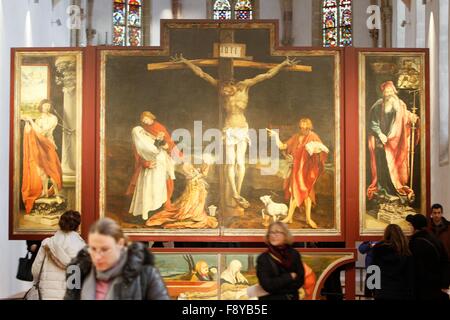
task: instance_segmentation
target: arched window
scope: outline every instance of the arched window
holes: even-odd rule
[[[240,20],[252,20],[252,16],[253,10],[252,4],[250,0],[239,0],[241,1],[236,1],[235,8],[235,19]]]
[[[254,6],[253,1],[249,0],[213,0],[212,2],[213,14],[212,18],[215,20],[229,20],[233,19],[240,20],[252,20],[254,16]]]
[[[227,0],[217,0],[214,2],[213,11],[213,19],[216,20],[227,20],[231,19],[232,13],[230,2]]]
[[[324,0],[322,8],[322,19],[323,41],[323,47],[337,47],[352,46],[352,0]]]
[[[113,44],[119,46],[143,46],[142,13],[142,0],[114,0],[113,17]]]

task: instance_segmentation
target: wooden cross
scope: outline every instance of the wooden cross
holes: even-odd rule
[[[234,71],[235,67],[241,68],[266,69],[270,69],[276,66],[278,64],[268,63],[253,62],[251,57],[242,56],[238,58],[221,57],[220,54],[218,58],[210,59],[201,59],[191,60],[192,63],[201,67],[213,67],[211,66],[219,67],[219,81],[228,81],[233,79]],[[148,70],[151,71],[182,69],[186,68],[186,66],[177,62],[163,62],[161,63],[152,63],[147,66]],[[234,30],[220,30],[220,43],[234,44]],[[296,65],[289,67],[285,67],[284,70],[302,72],[312,72],[312,67],[304,65]]]

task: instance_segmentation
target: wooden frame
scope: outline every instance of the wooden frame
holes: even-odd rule
[[[82,110],[83,50],[77,49],[27,49],[11,49],[12,62],[11,67],[11,110],[10,123],[11,127],[10,144],[10,221],[9,226],[10,238],[15,239],[40,237],[55,230],[55,223],[53,215],[63,211],[57,205],[66,203],[76,209],[81,210],[82,156],[81,152],[82,138]],[[59,96],[61,112],[67,113],[65,108],[70,109],[71,115],[70,126],[67,125],[68,118],[61,118],[56,108],[50,109],[50,119],[55,119],[62,128],[60,149],[66,138],[66,147],[60,153],[63,157],[60,165],[63,201],[55,202],[56,197],[38,195],[27,210],[27,214],[21,216],[23,209],[20,200],[21,178],[21,138],[22,134],[20,122],[23,121],[20,100],[22,95],[21,86],[21,66],[26,65],[43,65],[42,61],[48,67],[47,80],[47,98],[55,99],[50,94]],[[57,128],[55,124],[46,142],[59,146],[53,139],[53,130]],[[62,94],[55,91],[58,84],[63,88]],[[41,199],[40,210],[34,205]],[[51,74],[49,60],[54,64]],[[73,168],[65,165],[72,161]],[[35,215],[29,213],[38,211],[42,212]],[[65,133],[76,133],[73,137]],[[72,190],[65,190],[69,184]],[[35,100],[33,108],[39,103]],[[25,118],[34,118],[29,114]],[[50,84],[55,85],[53,91]],[[53,181],[51,188],[55,190]],[[68,175],[67,169],[72,169]],[[54,121],[52,120],[38,120],[42,121]],[[25,221],[25,217],[31,218]],[[64,102],[66,98],[69,102]]]
[[[362,184],[364,165],[361,161],[364,161],[365,157],[361,148],[365,142],[361,140],[363,131],[360,108],[362,99],[359,87],[351,84],[363,84],[364,82],[360,57],[369,55],[376,56],[410,56],[421,57],[423,62],[422,77],[421,81],[423,93],[421,101],[422,107],[420,115],[421,120],[420,153],[421,163],[420,174],[422,191],[420,196],[421,200],[420,210],[416,212],[428,214],[428,209],[430,205],[430,133],[429,128],[430,122],[429,99],[429,49],[362,49],[346,48],[346,136],[357,136],[358,143],[348,143],[346,147],[346,153],[356,155],[350,158],[346,158],[346,167],[349,168],[346,175],[347,193],[349,196],[347,199],[346,219],[348,220],[347,228],[357,231],[350,237],[355,240],[378,240],[383,232],[382,228],[377,230],[364,228],[362,216],[363,215],[364,205],[362,198],[366,193],[361,186]],[[410,229],[406,226],[405,231],[410,234]],[[357,173],[353,168],[360,168]]]

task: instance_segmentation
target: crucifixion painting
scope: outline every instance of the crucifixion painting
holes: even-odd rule
[[[164,30],[161,50],[155,48],[129,51],[113,50],[104,52],[104,97],[101,123],[105,123],[104,144],[100,151],[105,157],[105,172],[100,177],[103,201],[102,214],[120,222],[127,232],[160,236],[261,236],[271,221],[285,221],[296,234],[339,233],[339,154],[335,149],[340,140],[339,111],[340,55],[338,51],[325,51],[277,48],[273,39],[274,25],[215,25],[178,22]],[[303,131],[299,123],[308,124]]]
[[[246,168],[245,159],[248,146],[250,142],[249,131],[249,125],[245,114],[249,101],[249,92],[250,88],[258,84],[274,77],[282,70],[306,72],[311,72],[312,68],[309,66],[298,65],[298,61],[294,58],[285,57],[287,58],[278,64],[261,63],[250,61],[248,57],[244,57],[240,60],[219,57],[218,59],[188,60],[181,54],[172,57],[171,62],[163,63],[149,64],[148,70],[160,70],[164,68],[176,68],[182,65],[188,68],[197,76],[204,80],[218,90],[219,99],[219,103],[225,112],[225,118],[222,130],[225,147],[226,202],[227,206],[241,211],[249,208],[250,204],[248,200],[241,195],[242,186],[244,181]],[[233,79],[234,67],[246,67],[264,69],[268,69],[268,71],[259,74],[251,78],[240,80]],[[218,80],[200,68],[201,65],[212,66],[225,66],[225,72],[221,72]]]

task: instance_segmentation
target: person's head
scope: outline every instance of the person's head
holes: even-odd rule
[[[397,91],[393,82],[391,81],[386,81],[380,85],[380,88],[384,98],[388,98],[396,95],[397,93]]]
[[[152,113],[148,111],[144,111],[141,115],[140,119],[141,123],[148,125],[149,125],[153,124],[156,119],[156,116]]]
[[[97,271],[104,271],[109,269],[115,265],[119,261],[122,251],[127,243],[126,239],[120,226],[113,220],[109,218],[102,218],[93,224],[90,229],[88,239],[89,252],[93,263]]]
[[[268,230],[266,236],[266,243],[271,245],[274,246],[282,246],[287,244],[290,245],[293,243],[291,232],[289,230],[286,224],[280,221],[276,221],[278,222],[273,222],[269,225]]]
[[[61,215],[61,216],[58,223],[61,231],[66,232],[77,231],[79,226],[81,222],[81,216],[79,212],[77,211],[70,210],[65,212]]]
[[[209,267],[206,261],[202,260],[200,260],[196,263],[195,268],[196,273],[197,273],[204,276],[209,274]]]
[[[300,131],[300,135],[306,135],[313,129],[313,125],[311,119],[307,118],[301,118],[298,123]]]
[[[404,234],[401,228],[396,224],[390,224],[385,228],[384,233],[384,242],[394,248],[394,249],[398,254],[404,256],[412,254],[410,253],[407,239]]]
[[[240,271],[242,267],[242,263],[238,260],[235,259],[230,262],[229,267],[230,272],[234,275],[240,272]]]
[[[231,80],[221,83],[220,90],[221,94],[227,96],[231,96],[235,94],[237,90],[237,88],[234,80]]]
[[[415,231],[421,230],[427,227],[427,220],[425,216],[419,213],[416,214],[410,214],[406,217],[406,221],[407,221],[411,224]]]
[[[44,99],[40,101],[38,108],[39,112],[44,113],[49,113],[51,111],[52,107],[52,103],[51,101],[47,99]]]
[[[443,207],[441,204],[437,203],[436,203],[432,205],[431,210],[431,216],[433,223],[437,225],[441,223],[442,219],[443,211]]]
[[[209,268],[209,275],[211,276],[212,280],[215,280],[217,277],[218,270],[217,267],[213,266]]]

